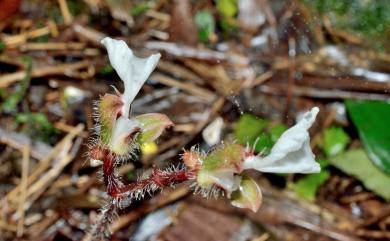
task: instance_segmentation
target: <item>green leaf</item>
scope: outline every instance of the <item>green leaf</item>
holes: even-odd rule
[[[389,126],[390,120],[390,104],[383,101],[347,101],[346,106],[353,123],[356,127],[359,133],[359,135],[370,158],[377,166],[388,174],[390,174],[390,130]]]
[[[199,30],[199,39],[204,43],[208,43],[210,34],[214,33],[215,31],[215,21],[213,16],[211,12],[209,11],[200,11],[196,13],[195,19],[195,23],[196,23]]]
[[[316,161],[320,164],[321,170],[329,166],[329,161],[326,159],[319,159]]]
[[[325,170],[323,170],[319,173],[306,175],[295,183],[292,184],[291,187],[299,196],[303,198],[308,200],[313,201],[315,200],[315,196],[318,189],[329,177],[330,175],[329,171]]]
[[[114,71],[113,67],[109,64],[105,65],[100,71],[100,74],[105,75],[112,74]]]
[[[41,113],[21,112],[23,113],[17,113],[14,120],[15,128],[19,125],[23,124],[22,132],[23,132],[30,136],[44,141],[50,143],[53,139],[57,133],[57,131],[50,121],[48,119],[45,114]]]
[[[16,88],[14,92],[8,97],[5,100],[2,104],[2,111],[6,112],[7,113],[15,112],[17,110],[17,106],[23,99],[27,91],[30,84],[32,68],[32,58],[30,57],[24,57],[23,60],[25,63],[26,68],[25,75],[23,79]]]
[[[268,123],[268,121],[256,118],[255,116],[249,114],[245,114],[240,117],[240,118],[234,132],[236,138],[239,143],[245,145],[249,143],[249,144],[253,144],[256,139],[262,134],[263,130],[267,127]]]
[[[153,142],[156,139],[160,136],[165,129],[166,128],[173,125],[171,121],[167,116],[163,114],[153,113],[147,113],[149,114],[145,114],[137,116],[134,119],[141,123],[142,131],[138,140],[140,144]]]
[[[217,8],[220,13],[226,17],[232,17],[236,15],[238,10],[237,0],[218,0],[217,3]]]
[[[255,212],[260,208],[262,200],[262,195],[261,190],[257,183],[252,179],[246,176],[243,176],[241,180],[239,189],[236,191],[232,193],[231,202],[232,205],[239,208],[246,208],[251,210]]]
[[[131,7],[130,14],[133,16],[137,16],[149,10],[150,9],[150,5],[147,3],[142,3],[135,5],[132,9]]]
[[[3,51],[6,47],[5,43],[2,41],[0,41],[0,52]]]
[[[338,155],[329,159],[330,163],[339,169],[346,173],[355,177],[361,181],[366,188],[374,192],[378,195],[389,201],[390,199],[390,190],[389,186],[390,182],[390,177],[383,172],[372,163],[363,149],[356,149],[345,152],[344,154]]]
[[[243,114],[240,118],[234,132],[235,136],[237,140],[240,144],[245,145],[254,146],[254,148],[257,153],[268,154],[272,148],[275,143],[287,128],[287,126],[283,124],[278,124],[273,126],[269,126],[269,121],[261,119],[249,114]]]
[[[260,134],[257,140],[255,140],[256,146],[255,144],[255,149],[257,153],[261,153],[265,155],[269,154],[270,151],[274,144],[274,143],[271,138],[271,136],[269,133],[265,132],[261,133],[263,134]],[[249,144],[252,145],[252,143]]]
[[[321,146],[326,155],[326,156],[331,157],[329,156],[334,156],[344,151],[350,139],[348,135],[346,134],[342,128],[336,127],[332,127],[325,129],[325,130],[323,134],[323,142]]]
[[[285,124],[278,124],[274,126],[273,126],[269,129],[270,137],[272,142],[275,143],[280,137],[288,128]]]

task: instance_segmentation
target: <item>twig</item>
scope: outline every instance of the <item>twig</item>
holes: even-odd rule
[[[30,144],[28,143],[32,143],[30,151],[31,156],[36,159],[42,159],[46,156],[52,151],[52,147],[45,143],[36,140],[33,142],[30,137],[27,136],[23,134],[10,131],[4,129],[0,127],[0,142],[8,145],[13,148],[20,150],[22,150],[24,146]]]
[[[67,123],[61,122],[56,122],[54,125],[55,128],[65,132],[69,133],[73,131],[75,127],[70,125],[65,124]],[[89,134],[87,131],[83,131],[79,133],[78,136],[85,138],[86,138],[90,135]]]
[[[372,225],[389,216],[390,216],[390,205],[386,205],[383,209],[380,214],[366,220],[360,225],[358,226],[361,227],[367,227]]]
[[[207,49],[202,49],[170,42],[156,41],[148,41],[145,45],[146,49],[147,48],[166,51],[166,52],[175,56],[180,57],[195,58],[204,60],[225,61],[229,61],[233,63],[242,64],[244,65],[248,63],[248,59],[241,55],[233,54],[229,54],[221,52],[214,51]]]
[[[273,74],[274,74],[272,70],[270,70],[263,73],[259,76],[254,79],[249,79],[249,80],[244,82],[242,86],[244,87],[242,88],[252,88],[262,84],[271,78],[272,78]]]
[[[49,42],[45,43],[27,43],[20,46],[21,51],[26,51],[45,50],[47,51],[52,50],[81,50],[85,49],[85,43],[75,42]]]
[[[26,200],[27,194],[27,182],[29,165],[30,147],[28,146],[24,146],[23,150],[22,169],[21,181],[20,185],[21,193],[19,201],[18,214],[18,223],[17,228],[18,226],[17,236],[20,237],[23,235],[24,231],[24,220],[25,214],[24,207],[23,209]]]
[[[48,25],[44,27],[37,29],[32,30],[18,35],[4,37],[2,40],[7,47],[8,48],[16,47],[24,43],[29,39],[37,38],[38,37],[52,33],[53,37],[58,34],[58,30],[56,26],[53,22],[48,22]]]
[[[0,220],[0,229],[7,230],[7,231],[16,232],[18,231],[18,227],[16,226],[5,223],[4,224],[2,220]]]
[[[111,224],[111,231],[115,232],[127,226],[138,219],[142,216],[157,209],[177,200],[183,197],[189,193],[189,189],[186,187],[182,187],[173,190],[170,192],[165,192],[154,198],[145,204],[129,213],[123,215],[119,217],[116,221]]]
[[[257,237],[251,241],[265,241],[269,239],[270,238],[270,234],[269,233],[265,233],[261,235],[262,236]]]
[[[293,89],[293,94],[297,96],[303,96],[315,98],[332,99],[351,99],[374,100],[383,100],[387,101],[390,99],[389,95],[381,94],[375,94],[356,92],[349,91],[333,90],[327,90],[314,88],[306,87],[295,86],[294,91]],[[283,95],[282,86],[278,87],[280,86],[274,85],[261,85],[259,88],[260,91],[270,94]]]
[[[375,239],[388,240],[390,239],[390,232],[388,231],[384,231],[368,230],[358,229],[357,231],[356,229],[356,234],[359,236],[367,238],[371,240],[371,239]]]
[[[53,163],[52,168],[48,171],[35,182],[28,190],[27,196],[28,194],[29,199],[24,208],[27,209],[32,205],[34,201],[38,199],[43,193],[53,182],[58,176],[65,167],[73,160],[77,153],[80,147],[82,140],[81,136],[74,142],[73,147],[71,141],[69,141],[69,148],[70,150],[68,154],[66,148],[63,150],[66,154],[57,162]]]
[[[67,4],[66,0],[58,0],[60,8],[64,21],[65,24],[68,25],[72,23],[73,19],[73,17],[70,12]]]
[[[75,24],[71,26],[73,27],[73,29],[77,35],[81,36],[80,37],[88,40],[95,44],[97,46],[101,47],[101,43],[100,42],[106,35],[91,28],[79,24]]]
[[[181,89],[202,99],[208,102],[210,102],[214,100],[215,99],[215,95],[211,92],[206,89],[197,86],[191,83],[187,82],[183,83],[176,80],[165,75],[161,74],[153,74],[150,79],[153,79],[163,84]]]
[[[29,233],[30,237],[41,237],[42,233],[46,231],[51,225],[57,221],[60,217],[59,213],[55,211],[45,212],[50,214],[48,215],[44,215],[46,216],[44,219],[37,223],[33,225],[29,228]]]
[[[84,68],[89,66],[91,64],[90,61],[86,61],[75,62],[77,63],[65,64],[60,64],[55,66],[51,66],[39,68],[33,68],[31,75],[31,78],[35,78],[58,74],[62,74],[66,75],[78,69]],[[25,75],[25,71],[23,70],[11,74],[7,74],[0,77],[0,88],[5,88],[9,86],[9,85],[22,79]]]
[[[158,64],[158,69],[168,72],[174,76],[178,78],[187,79],[193,81],[197,84],[201,84],[200,85],[204,84],[205,81],[190,70],[180,65],[169,62],[164,61],[160,60]]]
[[[66,135],[53,149],[45,158],[41,160],[39,165],[31,174],[28,178],[28,185],[30,185],[45,171],[50,167],[51,163],[50,161],[60,153],[64,146],[68,143],[77,135],[82,132],[84,128],[84,124],[79,124],[79,125],[75,127],[73,131]],[[15,200],[21,189],[20,185],[16,187],[3,198],[5,198],[9,200]]]

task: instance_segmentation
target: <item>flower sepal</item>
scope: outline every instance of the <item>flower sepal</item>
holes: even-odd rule
[[[101,97],[98,103],[97,108],[97,118],[99,123],[100,135],[101,140],[104,144],[108,144],[110,141],[113,129],[115,125],[117,117],[120,115],[123,104],[122,100],[119,96],[111,94],[106,94]]]
[[[232,193],[231,198],[231,204],[236,207],[241,208],[246,208],[252,210],[253,212],[257,212],[261,205],[262,201],[262,195],[261,190],[257,183],[251,178],[247,176],[242,176],[241,181],[237,190]]]
[[[147,113],[149,114],[145,114],[137,116],[133,118],[139,125],[141,129],[140,135],[138,137],[136,141],[141,145],[145,143],[150,143],[157,139],[163,132],[166,128],[173,126],[173,123],[166,115],[157,113]]]
[[[132,152],[136,147],[134,141],[136,137],[141,131],[141,127],[140,123],[133,119],[128,119],[122,116],[117,119],[114,128],[109,145],[109,148],[111,152],[119,156],[122,156],[132,154]]]

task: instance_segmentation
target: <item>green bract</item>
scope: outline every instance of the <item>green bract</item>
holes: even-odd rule
[[[241,165],[244,152],[244,148],[238,144],[233,143],[229,144],[226,144],[210,153],[210,154],[203,158],[202,163],[202,170],[213,171],[219,171],[226,170],[238,172],[241,170]]]
[[[250,177],[244,176],[243,176],[240,183],[238,190],[237,190],[232,193],[231,200],[231,204],[234,206],[241,208],[246,208],[250,209],[254,212],[256,212],[259,208],[261,204],[262,199],[262,195],[261,190],[257,183],[252,179]]]
[[[105,94],[101,99],[98,106],[98,115],[100,127],[100,137],[102,141],[105,144],[109,144],[112,132],[112,131],[118,115],[123,105],[123,104],[119,96],[110,94]]]
[[[201,166],[197,176],[197,181],[199,186],[203,188],[210,188],[215,185],[224,189],[228,195],[234,190],[236,189],[237,183],[237,179],[234,175],[234,173],[240,173],[242,170],[242,165],[244,154],[244,148],[238,144],[232,143],[230,144],[226,144],[207,155],[200,160]]]
[[[135,120],[139,123],[141,128],[141,132],[137,141],[140,144],[149,143],[153,141],[159,137],[161,135],[165,128],[169,127],[169,126],[173,125],[172,121],[165,115],[164,114],[152,113],[148,113],[150,114],[145,114],[134,117]]]

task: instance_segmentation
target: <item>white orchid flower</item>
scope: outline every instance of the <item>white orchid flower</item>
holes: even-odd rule
[[[133,150],[135,134],[140,134],[140,138],[136,140],[138,144],[153,141],[161,135],[164,129],[174,124],[163,114],[151,113],[129,118],[130,105],[156,66],[161,56],[160,54],[154,54],[146,58],[139,58],[134,56],[133,52],[124,41],[112,39],[107,37],[100,42],[106,47],[111,65],[124,83],[124,93],[115,95],[107,94],[101,98],[99,109],[99,115],[101,128],[101,139],[109,148],[114,153],[120,156],[126,155]]]
[[[122,108],[122,112],[123,116],[128,117],[129,113],[130,105],[152,72],[155,68],[161,56],[160,54],[154,54],[146,58],[139,58],[134,56],[133,52],[127,45],[123,40],[117,40],[107,37],[100,41],[106,48],[108,52],[109,59],[112,66],[115,70],[121,79],[124,83],[124,92],[121,97],[124,104]]]
[[[319,111],[319,107],[314,107],[312,110],[304,114],[303,118],[295,125],[284,132],[271,150],[270,154],[266,157],[254,156],[247,157],[244,161],[244,165],[243,169],[254,169],[262,172],[285,173],[315,173],[320,172],[320,165],[315,161],[315,157],[310,146],[310,137],[308,131],[308,129],[312,126]]]
[[[140,125],[141,124],[137,121],[132,119],[128,119],[123,116],[121,116],[116,122],[112,135],[109,145],[111,150],[115,153],[119,155],[125,155],[131,151],[132,146],[130,140],[131,142],[131,137],[139,131],[141,130]]]

